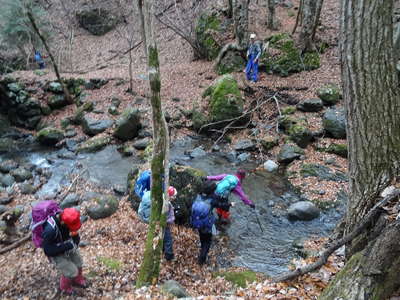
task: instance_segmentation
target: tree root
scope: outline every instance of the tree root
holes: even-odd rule
[[[24,243],[31,238],[31,233],[28,234],[28,235],[22,238],[9,246],[5,247],[1,249],[0,250],[0,254],[3,254],[12,250],[18,247]]]

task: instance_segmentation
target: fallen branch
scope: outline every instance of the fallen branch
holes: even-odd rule
[[[342,246],[351,241],[363,232],[367,228],[369,224],[376,216],[379,212],[379,209],[386,204],[400,195],[400,190],[397,190],[376,204],[369,212],[361,222],[352,232],[340,239],[336,241],[327,249],[322,253],[317,261],[313,263],[303,267],[274,278],[272,278],[272,282],[279,282],[291,280],[297,277],[313,271],[320,268],[326,263],[328,259],[331,254]]]
[[[11,245],[0,249],[0,254],[3,254],[18,247],[24,243],[31,238],[31,233],[28,234],[28,235],[22,238]]]
[[[119,52],[115,55],[105,60],[105,62],[106,62],[110,61],[119,56],[125,55],[129,53],[130,51],[134,50],[141,45],[143,41],[141,41],[137,43],[128,49],[122,52]]]
[[[71,189],[77,181],[87,170],[88,169],[84,169],[71,183],[70,185],[64,193],[63,196],[60,197],[60,201],[64,200],[65,198],[68,194]]]

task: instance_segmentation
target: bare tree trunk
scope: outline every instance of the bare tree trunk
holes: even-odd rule
[[[144,17],[145,19],[143,12],[143,1],[145,0],[137,0],[137,5],[139,16],[141,29],[142,35],[142,40],[145,46],[144,49],[146,57],[147,57],[147,47],[145,29],[145,22]]]
[[[129,73],[130,87],[130,91],[133,92],[133,64],[132,51],[129,51]]]
[[[397,62],[400,58],[400,22],[399,22],[395,24],[394,29],[394,48],[395,62]]]
[[[50,49],[47,44],[46,40],[40,32],[37,26],[33,16],[31,12],[29,11],[28,10],[27,15],[28,17],[34,30],[39,37],[48,53],[51,60],[53,64],[54,70],[56,74],[57,78],[63,89],[65,98],[67,102],[71,104],[73,103],[73,99],[70,94],[63,81],[61,78],[56,61],[55,60]]]
[[[298,13],[297,13],[295,25],[292,31],[292,36],[295,33],[297,28],[300,23],[301,26],[302,20],[302,9],[304,0],[300,0],[299,8],[298,9]]]
[[[162,108],[160,95],[161,85],[159,63],[158,53],[153,23],[155,10],[155,4],[154,0],[146,0],[141,7],[143,18],[144,39],[147,50],[147,56],[149,80],[151,92],[151,100],[152,112],[154,149],[151,164],[152,179],[151,192],[151,198],[152,204],[150,220],[144,256],[140,269],[136,285],[139,287],[144,285],[156,283],[159,275],[161,255],[163,244],[163,235],[166,224],[166,206],[163,199],[167,199],[166,192],[163,192],[163,180],[166,187],[168,187],[168,152],[169,142],[168,129]]]
[[[319,20],[323,0],[303,0],[302,5],[302,25],[301,30],[299,36],[299,42],[302,52],[313,51],[315,50],[314,39],[315,33]]]
[[[228,3],[228,18],[232,18],[233,14],[233,1],[235,0],[229,0],[227,1]]]
[[[248,12],[249,0],[234,0],[234,9],[233,7],[234,21],[235,34],[236,44],[237,44],[239,48],[243,48],[244,49],[247,47],[249,39],[248,28]]]
[[[350,197],[347,210],[346,231],[350,232],[379,200],[380,192],[392,182],[399,173],[400,141],[400,106],[397,75],[395,71],[393,52],[393,27],[392,20],[393,0],[378,1],[370,0],[343,0],[341,18],[341,47],[343,92],[347,114],[347,129],[349,148],[349,171]],[[336,277],[320,298],[326,300],[342,298],[348,300],[371,299],[385,299],[400,287],[398,272],[400,265],[400,246],[397,239],[400,233],[398,220],[390,224],[382,217],[370,225],[369,231],[346,247],[346,251],[350,258],[345,267]]]
[[[275,0],[267,0],[268,7],[267,22],[267,28],[273,30],[277,29],[276,28],[275,13]]]

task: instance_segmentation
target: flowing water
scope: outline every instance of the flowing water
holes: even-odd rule
[[[300,200],[299,196],[291,189],[287,181],[283,176],[260,170],[253,171],[256,166],[255,163],[232,164],[223,153],[207,153],[205,157],[191,159],[185,152],[207,142],[188,138],[174,143],[171,149],[171,162],[191,166],[205,171],[211,175],[222,173],[233,173],[239,168],[251,171],[244,181],[243,188],[246,193],[256,204],[256,211],[245,205],[235,196],[231,196],[231,200],[237,203],[231,210],[232,221],[225,234],[229,237],[229,247],[234,251],[233,265],[246,267],[272,276],[286,271],[289,263],[296,255],[292,243],[298,239],[325,236],[332,230],[341,215],[340,209],[332,210],[323,214],[317,219],[307,222],[290,222],[286,217],[286,209],[290,204]],[[135,165],[140,166],[143,162],[136,157],[122,157],[115,146],[109,146],[96,153],[73,156],[68,159],[59,158],[61,152],[66,150],[24,148],[24,151],[1,156],[2,159],[11,158],[15,160],[28,162],[42,168],[48,168],[52,169],[52,175],[44,186],[37,192],[38,196],[48,194],[57,193],[62,187],[70,184],[69,175],[73,172],[78,173],[83,169],[87,169],[86,179],[102,186],[125,185],[128,172]]]

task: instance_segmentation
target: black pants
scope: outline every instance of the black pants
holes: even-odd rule
[[[203,264],[207,261],[206,260],[212,241],[212,233],[210,232],[204,232],[200,230],[198,231],[201,245],[200,253],[198,258],[198,262],[199,264]]]

